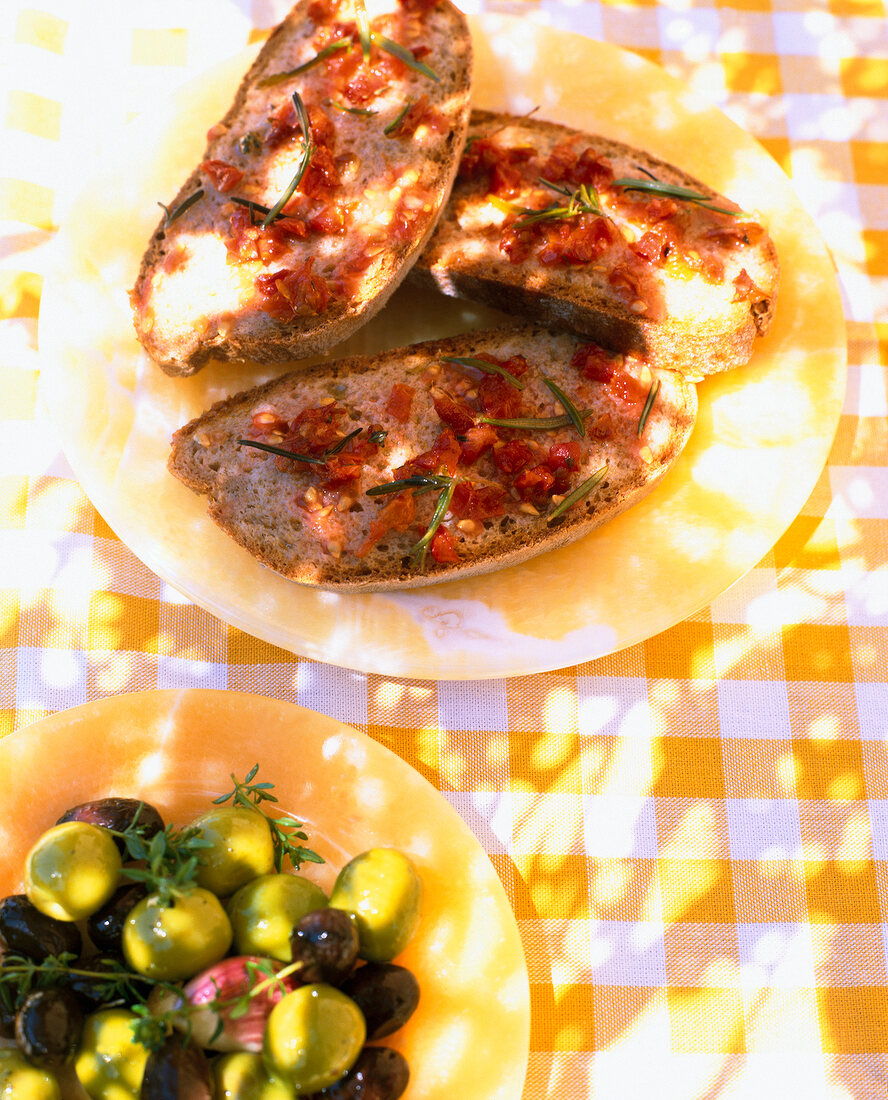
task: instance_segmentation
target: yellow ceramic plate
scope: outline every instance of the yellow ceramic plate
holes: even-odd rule
[[[395,595],[333,595],[294,585],[261,567],[207,519],[204,502],[165,472],[171,432],[221,397],[280,372],[250,364],[209,367],[190,379],[170,379],[146,361],[133,335],[127,293],[158,215],[157,200],[168,201],[202,153],[204,131],[223,113],[250,58],[243,55],[186,88],[166,110],[132,126],[84,193],[62,234],[57,271],[44,288],[40,328],[44,391],[72,467],[105,520],[147,565],[204,608],[236,627],[301,655],[366,671],[421,678],[468,679],[540,672],[601,656],[668,628],[705,606],[757,563],[797,515],[824,465],[840,412],[846,371],[844,324],[835,276],[826,248],[777,165],[754,140],[659,69],[618,48],[516,19],[490,16],[472,22],[477,59],[475,103],[488,108],[529,111],[644,147],[691,172],[763,217],[778,247],[784,269],[775,326],[745,368],[701,383],[699,423],[682,458],[655,493],[620,518],[575,544],[498,574]],[[494,314],[403,290],[343,351],[370,351],[487,324]]]
[[[295,705],[254,695],[208,690],[146,692],[108,698],[59,713],[0,741],[0,897],[19,891],[22,862],[32,842],[68,807],[106,795],[137,796],[155,804],[167,821],[186,823],[209,806],[211,798],[231,790],[231,772],[242,778],[255,763],[261,764],[258,779],[273,781],[281,806],[306,822],[310,845],[328,860],[325,866],[304,865],[302,872],[329,890],[337,871],[348,858],[373,846],[394,846],[411,855],[425,885],[422,918],[417,935],[399,961],[413,970],[421,984],[421,1002],[409,1025],[385,1042],[402,1050],[411,1065],[411,1083],[404,1100],[518,1100],[521,1094],[529,1042],[529,989],[520,939],[504,890],[483,850],[459,816],[430,784],[392,752],[347,725]]]

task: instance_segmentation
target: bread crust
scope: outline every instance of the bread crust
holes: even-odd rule
[[[489,195],[496,184],[490,174],[466,172],[467,158],[430,243],[411,272],[411,281],[585,336],[615,350],[642,355],[652,364],[698,377],[738,367],[750,358],[756,338],[768,332],[774,315],[779,281],[779,261],[772,239],[764,232],[753,242],[712,249],[703,259],[725,268],[722,280],[714,280],[707,269],[693,271],[683,253],[699,260],[698,241],[708,232],[729,235],[731,220],[691,203],[678,203],[678,214],[659,222],[639,223],[647,195],[630,211],[613,197],[628,194],[603,182],[597,189],[610,225],[621,229],[623,239],[589,262],[541,263],[538,251],[515,263],[500,248],[501,226],[517,219],[490,204]],[[466,159],[475,141],[484,138],[503,148],[529,147],[537,152],[531,166],[537,169],[558,146],[569,146],[578,154],[587,149],[612,169],[612,178],[654,178],[701,194],[714,205],[739,212],[737,206],[702,182],[666,162],[621,143],[543,120],[475,110],[471,117]],[[639,259],[630,246],[649,228],[659,233],[666,225],[672,238],[670,259],[656,264]],[[620,264],[636,274],[642,291],[638,300],[610,279]],[[500,189],[506,200],[521,206],[529,193]],[[745,270],[753,286],[745,296],[733,283]],[[745,214],[733,221],[750,224]],[[568,177],[568,190],[578,186]],[[549,190],[549,202],[559,199]]]
[[[320,0],[300,0],[269,38],[242,81],[226,116],[209,131],[205,155],[166,208],[173,213],[200,189],[204,195],[168,225],[165,215],[148,243],[131,296],[136,334],[149,356],[169,375],[191,375],[212,360],[251,359],[262,362],[281,362],[325,352],[370,319],[385,304],[427,242],[454,180],[468,121],[472,66],[471,38],[464,16],[447,0],[441,0],[419,16],[402,10],[373,19],[371,27],[390,38],[429,50],[421,59],[440,79],[435,82],[374,45],[372,63],[396,74],[378,91],[348,91],[368,114],[349,113],[353,105],[322,62],[291,78],[263,88],[262,79],[290,70],[317,55],[319,36],[348,14],[335,8],[327,21],[312,19]],[[304,201],[307,238],[284,234],[284,240],[257,246],[262,253],[230,255],[235,196],[271,208],[295,173],[302,153],[301,129],[292,125],[282,141],[275,134],[275,117],[289,109],[293,91],[299,92],[308,108],[316,146],[319,142],[317,127],[334,133],[332,148],[340,181],[334,199],[345,212],[345,232],[318,230],[318,203]],[[279,317],[263,310],[256,277],[298,268],[311,258],[311,278],[322,277],[332,296],[319,313],[302,301],[292,315]],[[405,105],[422,101],[425,112],[416,131],[385,133]],[[237,184],[219,191],[205,165],[219,161],[245,173]],[[292,204],[309,185],[304,176]],[[408,224],[399,235],[394,217]]]
[[[582,340],[529,325],[516,325],[303,368],[222,401],[178,431],[173,438],[168,470],[193,490],[209,497],[208,513],[225,532],[268,567],[297,582],[335,591],[366,592],[413,588],[502,569],[574,541],[637,502],[659,483],[688,441],[696,413],[696,388],[676,372],[652,370],[635,357],[603,357],[615,367],[609,381],[583,376]],[[521,416],[560,415],[564,409],[541,379],[544,373],[589,414],[583,438],[571,424],[543,431],[497,428],[498,442],[478,459],[455,465],[454,480],[503,492],[503,512],[466,525],[455,512],[444,519],[459,560],[441,564],[429,557],[421,568],[409,556],[429,523],[440,490],[415,495],[416,517],[405,530],[387,529],[362,556],[389,496],[367,497],[368,488],[408,476],[413,458],[432,452],[447,426],[438,410],[441,392],[473,411],[476,423],[483,412],[483,372],[445,362],[444,356],[477,357],[486,355],[501,363],[523,355],[528,364],[520,396]],[[273,421],[291,426],[302,410],[326,405],[343,408],[342,429],[386,432],[385,441],[346,490],[346,507],[342,508],[343,489],[326,490],[329,468],[275,457],[236,442],[240,438],[269,439],[256,426]],[[575,444],[579,457],[562,495],[522,498],[516,490],[521,472],[551,461],[552,447]],[[607,470],[595,488],[551,523],[545,517],[565,495],[603,467]],[[526,464],[504,474],[499,448],[524,440],[534,455]],[[400,382],[413,388],[408,420],[401,422],[391,409],[392,388]],[[655,380],[660,386],[639,436],[640,409]]]

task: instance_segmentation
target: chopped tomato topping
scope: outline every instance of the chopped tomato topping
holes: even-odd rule
[[[338,0],[310,0],[307,13],[310,20],[316,24],[327,23],[332,17],[338,9],[339,5]]]
[[[721,248],[734,248],[756,244],[764,235],[764,228],[757,223],[747,222],[739,222],[735,219],[728,221],[726,216],[722,216],[726,220],[713,226],[705,231],[704,237],[707,242]]]
[[[229,263],[246,262],[256,260],[267,264],[278,258],[288,251],[287,237],[303,238],[307,236],[307,228],[301,219],[287,218],[280,219],[264,230],[260,224],[253,224],[249,210],[245,207],[237,206],[229,218],[229,234],[225,241]]]
[[[631,413],[640,412],[647,397],[647,388],[633,376],[624,371],[616,372],[607,385],[609,392]]]
[[[614,241],[614,235],[610,222],[606,219],[592,215],[581,215],[578,219],[560,222],[547,228],[547,240],[537,257],[543,265],[563,263],[582,264],[592,262],[604,253]]]
[[[532,226],[518,226],[513,223],[505,226],[502,233],[499,246],[500,250],[506,255],[510,263],[516,264],[521,263],[528,259],[532,253],[536,242],[535,234]]]
[[[614,177],[613,167],[607,158],[599,158],[592,148],[586,148],[580,155],[573,169],[571,178],[576,182],[591,185],[596,189],[604,189],[613,181]]]
[[[479,399],[486,414],[491,417],[501,419],[508,419],[517,417],[521,410],[521,392],[498,375],[486,375],[479,384],[478,389]]]
[[[385,407],[386,412],[400,423],[406,423],[409,418],[413,399],[415,392],[414,388],[404,383],[394,382],[392,389]]]
[[[346,211],[340,206],[334,203],[330,203],[323,206],[316,212],[311,215],[308,225],[311,231],[320,235],[338,235],[344,233],[347,227]]]
[[[732,302],[737,302],[754,298],[761,299],[767,297],[764,291],[758,287],[749,275],[744,267],[733,281],[735,292]]]
[[[610,438],[613,434],[613,425],[611,415],[606,412],[599,415],[591,426],[586,429],[592,437],[603,440]]]
[[[581,450],[579,441],[569,441],[555,444],[550,447],[544,464],[552,471],[561,469],[576,470],[580,462]]]
[[[645,302],[645,297],[640,272],[623,263],[613,266],[608,275],[608,281],[619,296],[630,303],[638,301]]]
[[[201,168],[217,191],[224,193],[231,191],[243,178],[244,172],[222,160],[211,159],[202,163]]]
[[[415,472],[426,473],[436,473],[441,472],[453,476],[460,458],[460,444],[450,427],[445,427],[430,450],[409,460],[405,467]]]
[[[181,242],[168,252],[163,261],[162,268],[165,274],[175,273],[185,262],[189,255],[188,248]]]
[[[501,471],[508,474],[516,473],[530,463],[534,457],[534,452],[528,444],[521,440],[512,440],[494,447],[493,454],[494,462]]]
[[[330,148],[324,145],[315,146],[308,165],[299,184],[299,189],[303,194],[314,197],[330,195],[340,184],[339,169],[333,153]]]
[[[463,434],[473,427],[475,422],[475,415],[470,408],[454,399],[444,392],[439,392],[433,399],[434,406],[438,417],[458,434]]]
[[[276,319],[282,321],[289,321],[298,316],[319,315],[326,309],[331,297],[329,286],[324,278],[312,272],[314,257],[310,257],[297,269],[282,269],[276,272],[258,276],[255,283],[261,297],[260,308]]]
[[[650,230],[644,234],[635,242],[630,244],[631,251],[642,259],[655,264],[663,264],[671,249],[671,244],[661,233],[655,230]]]
[[[613,355],[594,343],[588,343],[577,348],[571,359],[571,366],[578,370],[583,377],[591,381],[608,382],[613,375],[619,362]]]
[[[462,179],[473,179],[489,171],[497,164],[512,164],[524,162],[533,158],[535,151],[532,147],[501,147],[490,138],[482,137],[469,141],[462,156],[458,174]]]
[[[468,429],[465,433],[465,438],[462,443],[459,461],[465,465],[471,465],[497,442],[498,436],[496,429],[490,424],[480,424]]]
[[[360,558],[365,557],[382,538],[392,530],[403,532],[407,530],[414,520],[416,510],[413,492],[400,492],[387,501],[370,525],[367,538],[355,553]]]
[[[319,455],[338,443],[343,434],[340,423],[347,414],[345,408],[334,403],[315,407],[307,407],[299,412],[288,424],[286,434],[282,444],[282,448],[310,455]]]
[[[574,150],[571,142],[561,142],[554,146],[542,167],[540,174],[543,178],[552,182],[560,182],[571,178],[579,156]]]
[[[519,170],[512,165],[504,161],[499,161],[493,165],[490,174],[490,190],[493,194],[504,197],[512,197],[520,192],[524,183],[522,175]]]
[[[555,478],[551,470],[544,465],[540,465],[523,471],[513,480],[513,485],[523,501],[541,501],[546,499],[551,492],[555,483]]]
[[[439,0],[399,0],[399,4],[402,9],[407,12],[416,15],[422,15],[434,8],[437,4]]]
[[[506,496],[506,489],[492,485],[476,487],[469,481],[461,481],[455,486],[450,509],[457,518],[481,521],[501,515],[505,512],[504,503]]]
[[[435,532],[430,544],[430,551],[435,561],[439,563],[456,563],[460,560],[453,537],[445,525],[441,524]]]

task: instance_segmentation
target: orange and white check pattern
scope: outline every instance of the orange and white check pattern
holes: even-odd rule
[[[526,1099],[748,1097],[888,1097],[888,167],[888,16],[884,0],[521,0],[472,6],[508,11],[635,50],[683,79],[761,140],[787,173],[835,257],[848,322],[849,374],[844,410],[828,464],[802,512],[764,560],[742,581],[690,619],[620,653],[556,673],[476,683],[404,681],[318,664],[275,649],[213,619],[157,579],[114,536],[76,483],[37,404],[36,324],[47,243],[108,134],[171,87],[262,36],[285,9],[281,0],[118,0],[7,0],[0,10],[0,541],[0,734],[94,697],[158,686],[234,688],[289,699],[352,723],[401,755],[444,793],[478,835],[506,887],[523,936],[531,982],[533,1021]]]

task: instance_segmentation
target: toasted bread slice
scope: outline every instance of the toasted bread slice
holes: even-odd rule
[[[188,486],[209,497],[209,515],[236,541],[272,569],[298,582],[338,591],[369,591],[414,587],[501,569],[575,540],[638,501],[656,485],[680,453],[692,429],[696,411],[696,388],[676,372],[652,370],[639,357],[616,355],[570,335],[530,326],[515,326],[310,366],[224,400],[174,434],[169,469]],[[280,448],[294,458],[268,452],[250,444]]]
[[[627,145],[537,119],[474,111],[456,185],[434,235],[410,276],[419,283],[435,285],[446,294],[468,298],[587,336],[612,349],[645,356],[650,364],[698,377],[734,368],[749,360],[756,337],[768,331],[774,313],[780,268],[774,244],[763,228],[735,204],[677,168]]]
[[[241,84],[229,112],[209,132],[205,156],[175,197],[150,241],[131,297],[137,334],[147,352],[168,374],[188,376],[214,358],[281,362],[325,351],[367,321],[385,303],[425,244],[452,185],[468,122],[472,53],[468,24],[449,0],[378,0],[387,6],[369,20],[370,58],[366,62],[353,0],[300,0],[269,38]]]

